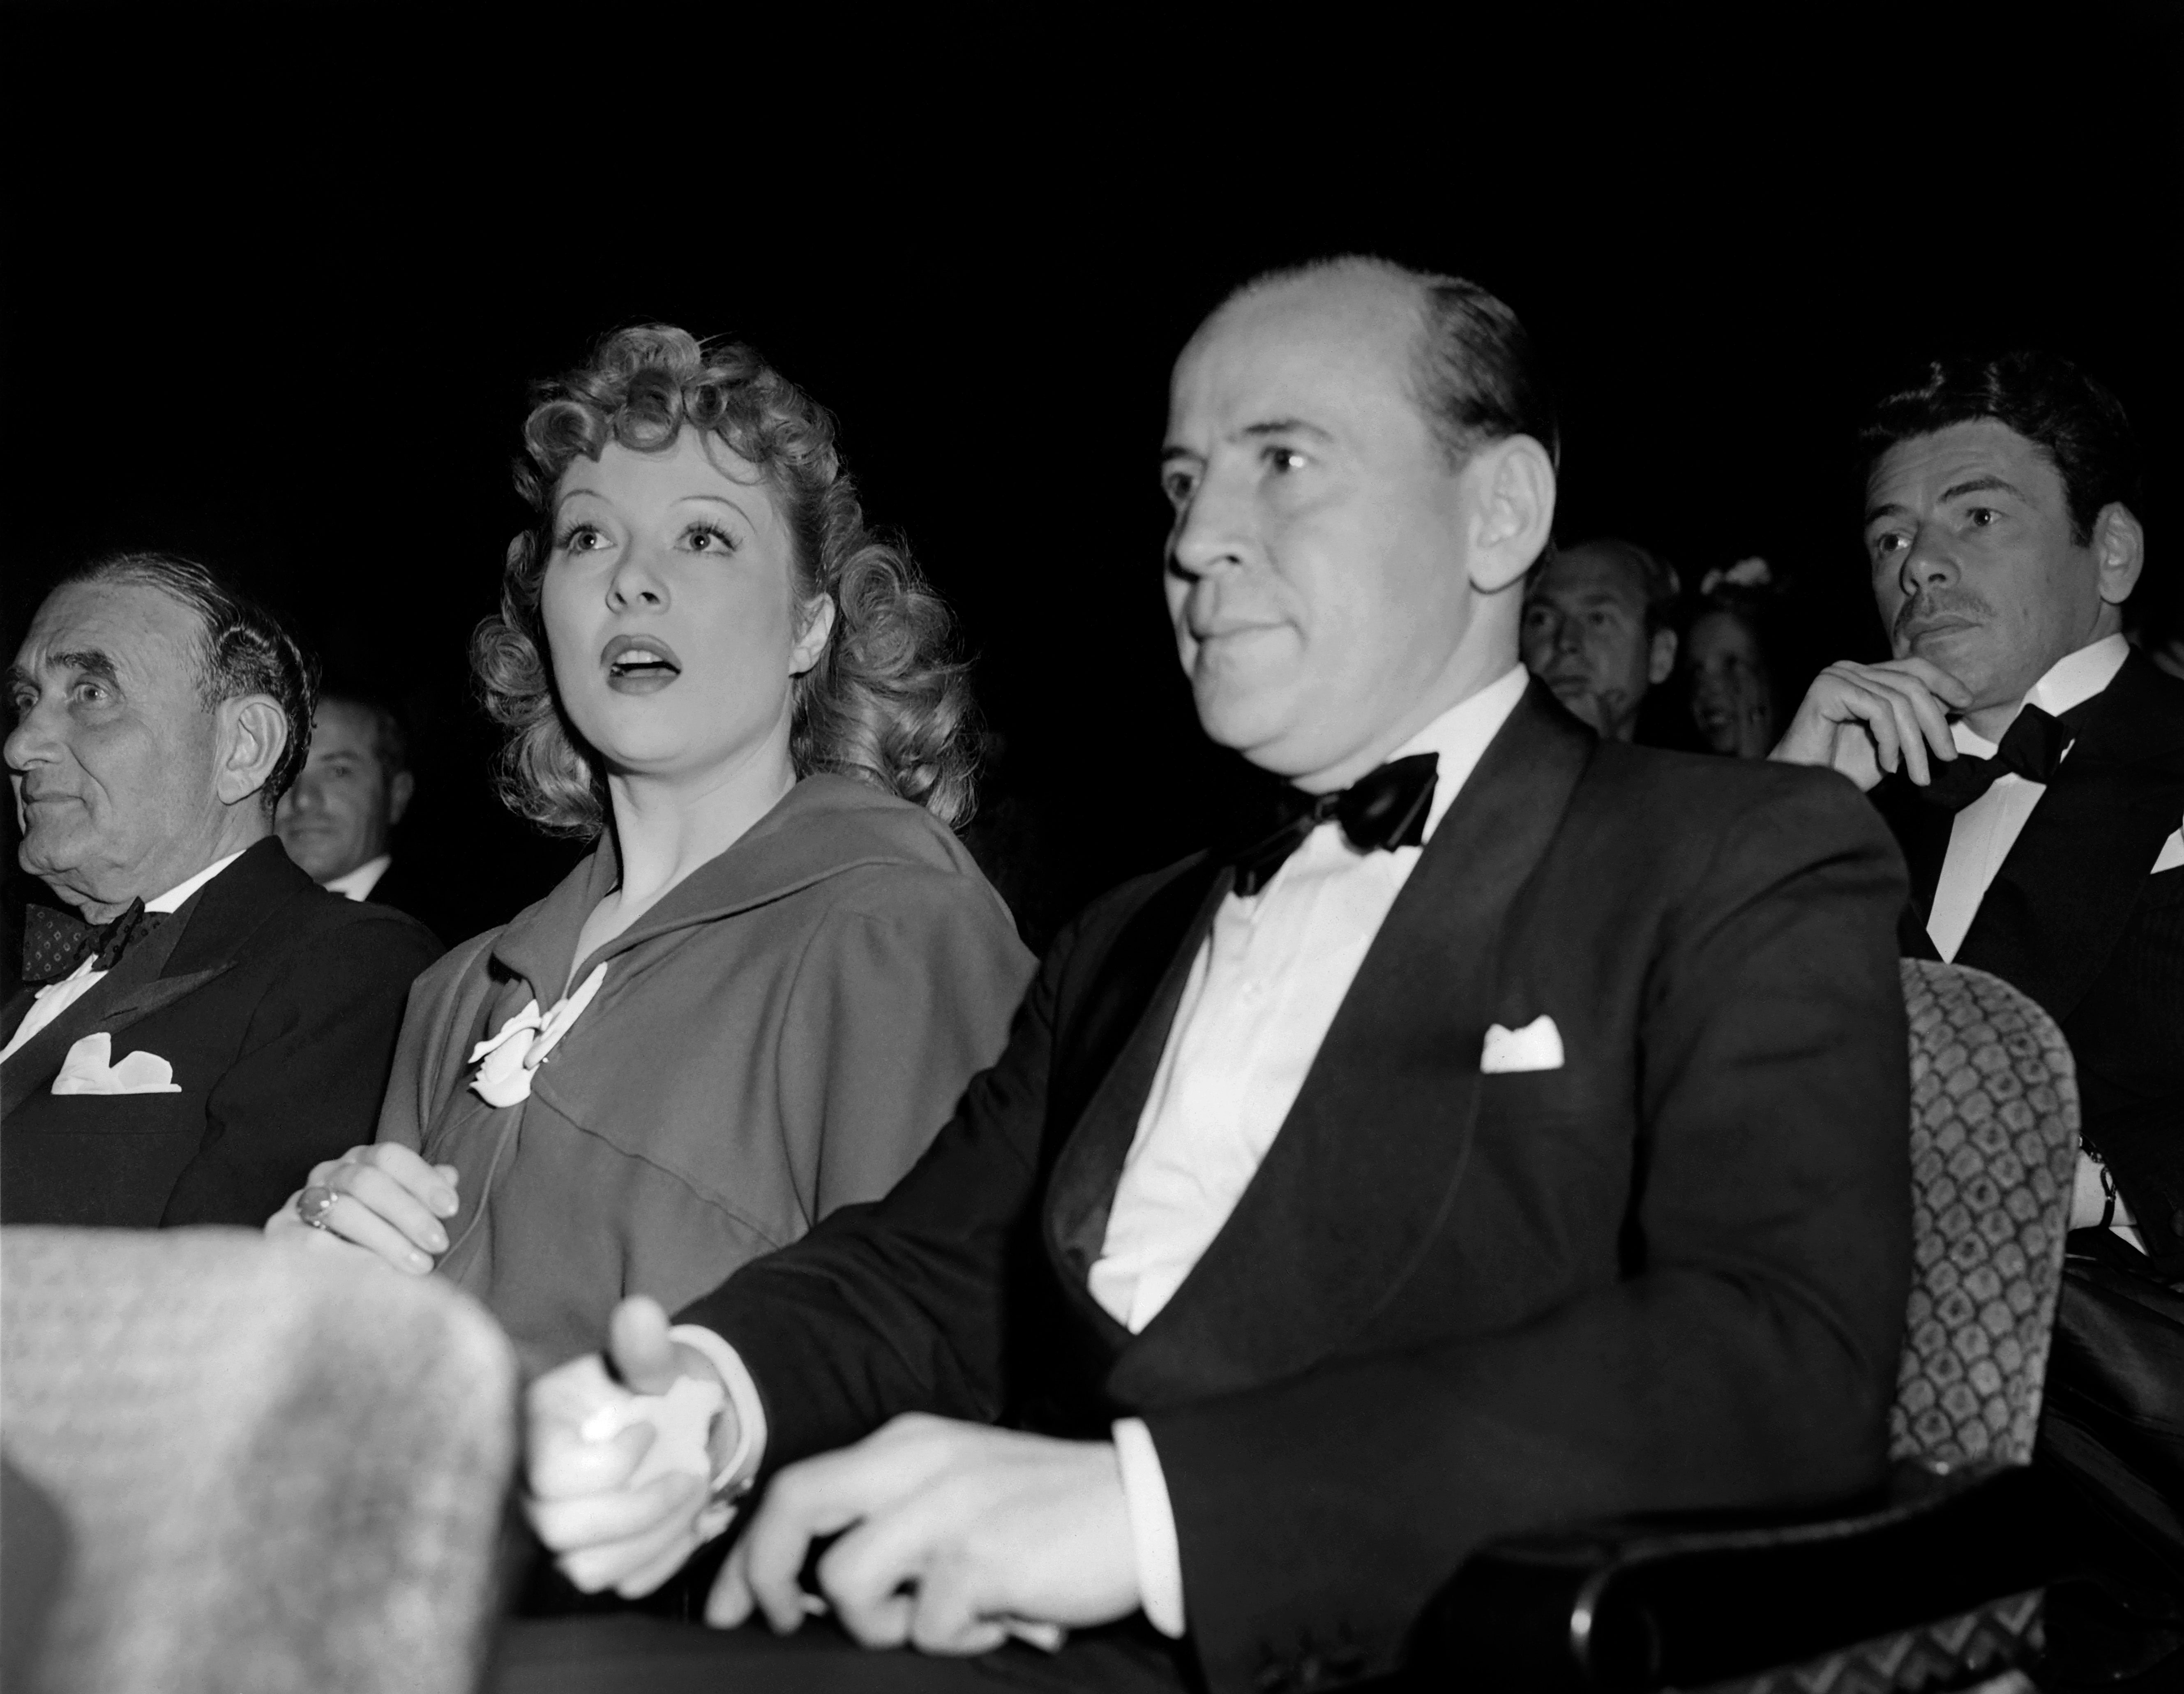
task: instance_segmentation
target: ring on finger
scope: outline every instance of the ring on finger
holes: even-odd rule
[[[302,1223],[313,1229],[323,1230],[328,1228],[326,1219],[342,1196],[328,1184],[316,1184],[306,1187],[298,1196],[296,1208]]]

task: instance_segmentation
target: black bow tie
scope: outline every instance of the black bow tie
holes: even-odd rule
[[[1922,800],[1947,811],[1959,811],[1983,795],[2003,775],[2014,773],[2027,780],[2044,784],[2052,781],[2075,739],[2092,699],[2058,716],[2028,704],[2021,709],[2007,730],[1992,758],[1981,758],[1961,755],[1951,761],[1932,760],[1930,783],[1917,789]]]
[[[1437,755],[1429,753],[1407,756],[1379,766],[1346,789],[1315,795],[1286,785],[1274,801],[1273,827],[1235,857],[1234,892],[1248,897],[1259,892],[1319,823],[1335,819],[1351,845],[1362,853],[1421,844],[1436,779]]]
[[[67,978],[86,956],[93,959],[96,971],[110,971],[130,945],[156,930],[170,914],[147,911],[140,897],[107,924],[91,924],[72,913],[41,905],[25,906],[22,976],[25,985],[39,986]]]

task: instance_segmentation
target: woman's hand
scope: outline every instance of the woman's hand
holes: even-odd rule
[[[332,1235],[370,1251],[400,1270],[416,1275],[428,1274],[450,1243],[441,1221],[458,1212],[457,1172],[452,1165],[430,1166],[412,1149],[390,1142],[352,1148],[339,1159],[313,1167],[308,1185],[328,1188],[337,1198],[317,1229],[305,1223],[298,1212],[299,1190],[265,1225],[269,1238],[287,1239],[318,1234]]]

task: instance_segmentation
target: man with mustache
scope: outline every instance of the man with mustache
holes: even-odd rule
[[[2132,649],[2122,633],[2123,606],[2140,579],[2147,543],[2137,517],[2139,450],[2121,405],[2107,389],[2061,358],[2025,351],[1990,359],[1940,362],[1876,406],[1862,437],[1868,460],[1864,536],[1874,592],[1896,656],[1882,664],[1836,663],[1816,678],[1773,757],[1836,768],[1872,793],[1897,831],[1912,872],[1913,900],[1902,928],[1904,950],[1993,972],[2031,995],[2060,1023],[2076,1059],[2083,1134],[2062,1326],[2067,1340],[2086,1265],[2164,1284],[2184,1280],[2184,685]],[[2064,1344],[2050,1368],[2043,1457],[2109,1479],[2097,1485],[2106,1511],[2170,1526],[2123,1559],[2159,1588],[2184,1585],[2184,1536],[2175,1517],[2100,1455],[2074,1379],[2085,1363]],[[2176,1380],[2145,1416],[2184,1428],[2184,1380]],[[2144,1480],[2155,1495],[2184,1482],[2184,1452],[2171,1448],[2169,1481]]]
[[[1524,331],[1505,305],[1471,283],[1350,259],[1276,274],[1239,292],[1206,321],[1176,365],[1161,481],[1173,506],[1167,599],[1205,730],[1290,784],[1274,815],[1234,844],[1128,884],[1088,909],[1052,946],[1004,1052],[918,1166],[876,1207],[848,1209],[684,1311],[679,1329],[642,1298],[616,1311],[609,1350],[543,1377],[529,1396],[532,1522],[579,1586],[643,1595],[674,1574],[754,1475],[769,1485],[706,1602],[709,1621],[791,1630],[824,1610],[858,1643],[983,1659],[863,1661],[835,1630],[588,1635],[589,1620],[526,1624],[504,1643],[500,1686],[655,1686],[717,1659],[719,1686],[1318,1689],[1393,1670],[1420,1608],[1477,1546],[1518,1529],[1638,1510],[1825,1502],[1879,1479],[1908,1273],[1906,1043],[1890,924],[1903,892],[1885,830],[1847,788],[1815,773],[1682,758],[1596,738],[1520,667],[1522,582],[1551,532],[1557,428]],[[727,1396],[696,1474],[652,1474],[646,1455],[695,1392]]]
[[[19,858],[59,902],[25,911],[22,988],[0,1011],[0,1221],[131,1227],[259,1222],[316,1162],[371,1134],[410,982],[440,951],[424,928],[389,907],[355,905],[318,889],[273,837],[275,805],[303,765],[312,720],[315,669],[280,622],[201,565],[162,554],[103,559],[69,576],[46,597],[8,675],[13,721],[4,752],[24,832]]]

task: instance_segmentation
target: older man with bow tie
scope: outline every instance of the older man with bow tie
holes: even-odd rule
[[[410,982],[439,951],[427,931],[399,913],[327,895],[291,862],[273,834],[273,806],[303,762],[312,721],[313,667],[279,623],[202,566],[163,554],[135,554],[103,560],[65,578],[45,599],[8,674],[13,724],[4,752],[24,832],[20,860],[61,903],[26,909],[21,989],[0,1013],[0,1218],[6,1222],[137,1226],[210,1223],[256,1224],[315,1163],[368,1136],[376,1118]]]
[[[1892,922],[1903,895],[1894,848],[1853,789],[1836,777],[1608,744],[1529,681],[1518,661],[1523,578],[1549,536],[1557,485],[1556,426],[1522,328],[1475,285],[1355,259],[1273,275],[1240,292],[1200,329],[1175,371],[1162,476],[1174,514],[1167,582],[1179,650],[1204,727],[1293,791],[1241,851],[1202,854],[1096,901],[1051,948],[998,1066],[975,1082],[931,1151],[882,1203],[838,1215],[682,1312],[674,1329],[655,1306],[628,1301],[616,1315],[608,1361],[569,1364],[532,1391],[530,1485],[539,1533],[580,1586],[655,1589],[763,1485],[707,1604],[714,1624],[829,1624],[779,1643],[756,1629],[623,1630],[599,1645],[588,1619],[520,1629],[501,1660],[504,1686],[1308,1689],[1387,1673],[1434,1589],[1485,1541],[1555,1522],[1669,1507],[1777,1507],[1853,1495],[1879,1479],[1909,1265],[1907,1061]],[[984,1656],[977,1665],[857,1656],[871,1647]],[[701,1447],[686,1413],[724,1401]]]

